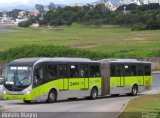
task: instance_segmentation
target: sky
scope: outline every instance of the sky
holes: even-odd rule
[[[54,2],[56,4],[66,4],[81,3],[90,3],[98,1],[99,0],[0,0],[0,7],[3,6],[3,7],[6,6],[10,5],[8,6],[14,5],[12,6],[19,5],[25,5],[34,6],[36,4],[40,4],[47,5],[51,2]]]

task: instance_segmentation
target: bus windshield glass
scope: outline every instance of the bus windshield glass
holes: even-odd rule
[[[1,77],[0,79],[0,85],[4,84],[3,83],[3,79]]]
[[[31,85],[31,76],[32,68],[29,66],[18,66],[12,67],[14,66],[8,66],[5,71],[4,81],[4,85],[8,85],[16,87],[23,87]]]

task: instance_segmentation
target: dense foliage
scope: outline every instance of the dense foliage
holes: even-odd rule
[[[105,55],[101,53],[98,53],[90,51],[77,49],[72,49],[67,47],[61,46],[54,46],[50,45],[44,46],[33,45],[29,45],[28,46],[18,47],[16,48],[12,48],[6,51],[0,53],[0,60],[4,61],[7,60],[11,60],[19,58],[30,57],[82,57],[86,58],[99,59],[105,57],[107,58],[108,56],[107,54]]]
[[[141,57],[141,53],[138,50],[138,53],[136,53],[132,51],[122,51],[109,54],[110,53],[105,53],[90,51],[88,50],[74,49],[67,47],[61,46],[45,45],[47,46],[29,45],[28,46],[24,46],[20,47],[12,48],[8,50],[1,52],[0,53],[0,63],[7,62],[5,61],[10,61],[18,58],[33,57],[75,57],[88,58],[98,60],[98,59],[113,58],[143,58],[145,57]],[[159,50],[153,50],[146,56],[149,57],[153,57],[160,56]]]
[[[19,27],[28,27],[32,25],[32,22],[28,20],[29,21],[22,21],[19,23],[18,24]]]
[[[11,11],[7,12],[7,14],[8,16],[13,18],[14,19],[18,18],[19,12],[22,10],[18,9],[14,9]]]
[[[43,25],[57,26],[60,25],[70,25],[74,22],[83,23],[81,24],[90,25],[100,26],[104,24],[126,25],[133,26],[133,29],[155,29],[160,29],[160,5],[156,3],[150,3],[152,4],[138,6],[138,5],[135,4],[123,5],[119,7],[118,7],[116,11],[112,11],[107,8],[104,4],[97,4],[96,6],[90,5],[86,5],[81,7],[75,6],[77,7],[72,7],[68,6],[63,8],[59,8],[52,10],[48,11],[45,15],[44,13],[44,19],[40,21],[40,24]],[[136,27],[139,26],[136,24],[141,24],[140,27],[141,28]],[[126,8],[124,11],[124,7]]]

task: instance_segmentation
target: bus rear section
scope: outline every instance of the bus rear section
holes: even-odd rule
[[[102,78],[102,82],[103,86],[102,87],[102,91],[105,92],[101,95],[110,94],[124,94],[133,95],[137,95],[138,92],[143,92],[149,90],[151,90],[152,84],[151,67],[151,63],[142,61],[138,61],[133,59],[117,59],[113,60],[109,59],[111,60],[102,60],[101,63]]]

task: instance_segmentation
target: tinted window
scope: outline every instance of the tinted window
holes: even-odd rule
[[[144,74],[147,75],[151,75],[151,66],[149,65],[145,65],[144,68]]]
[[[48,80],[43,78],[46,76],[44,76],[45,74],[44,70],[47,69],[41,65],[39,66],[37,65],[34,70],[34,76],[33,80],[34,84],[34,87],[38,86],[46,82]]]
[[[139,76],[143,76],[143,65],[139,65],[141,64],[137,65],[137,75]]]
[[[45,76],[49,79],[56,79],[57,77],[57,65],[48,65],[47,67]]]
[[[0,79],[0,85],[4,84],[3,83],[3,79]]]
[[[90,65],[90,77],[99,77],[100,76],[99,65]]]
[[[128,64],[124,65],[125,75],[126,76],[136,76],[137,75],[136,72],[136,65],[126,65]]]
[[[111,74],[112,78],[114,76],[121,76],[121,66],[119,65],[111,65]]]
[[[79,70],[80,74],[80,77],[88,77],[88,65],[80,65],[80,72]]]
[[[59,73],[59,77],[62,78],[68,77],[68,72],[67,65],[59,65],[59,70],[58,68]]]
[[[78,65],[70,65],[70,77],[78,77],[79,73],[78,69]]]

